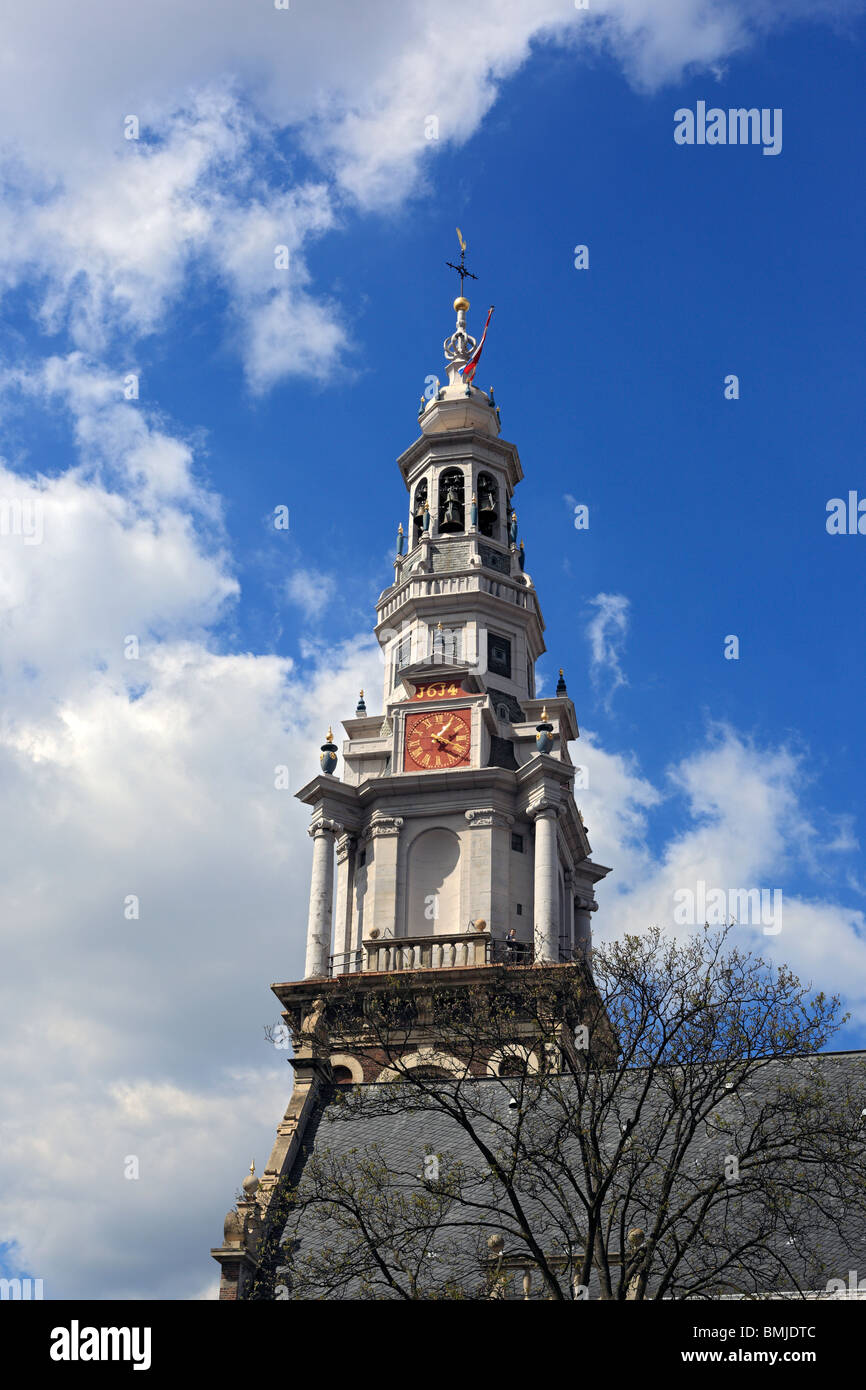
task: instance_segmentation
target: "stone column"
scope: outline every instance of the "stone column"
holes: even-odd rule
[[[334,919],[334,941],[335,973],[350,973],[350,963],[348,955],[351,950],[352,887],[354,878],[354,870],[356,841],[351,835],[343,834],[336,843],[337,879]]]
[[[575,918],[575,948],[588,956],[591,949],[591,913],[597,910],[598,905],[594,900],[579,894],[574,898]]]
[[[565,920],[563,924],[562,932],[567,941],[568,947],[573,956],[577,950],[577,943],[575,935],[575,898],[574,875],[572,870],[566,870],[564,874],[565,894]]]
[[[534,917],[535,961],[543,963],[556,963],[559,959],[559,904],[557,823],[559,804],[544,800],[528,808],[528,813],[535,821],[534,892]]]
[[[336,835],[342,833],[343,827],[331,820],[321,819],[309,827],[308,832],[314,841],[305,968],[305,979],[328,975],[332,924],[333,896],[334,846]]]

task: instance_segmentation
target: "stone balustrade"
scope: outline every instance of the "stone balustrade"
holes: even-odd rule
[[[414,574],[401,585],[399,594],[391,595],[379,605],[379,621],[384,622],[410,599],[427,599],[431,594],[444,595],[459,593],[487,594],[507,600],[526,609],[529,605],[528,590],[509,576],[503,574],[497,581],[477,572],[458,574],[446,573],[433,574]]]
[[[467,932],[385,939],[364,939],[365,971],[386,972],[419,969],[436,969],[487,964],[490,958],[491,935],[489,931],[472,931]]]

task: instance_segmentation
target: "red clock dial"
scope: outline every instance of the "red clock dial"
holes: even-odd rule
[[[448,769],[468,764],[471,745],[471,711],[438,709],[427,713],[412,714],[407,717],[406,727],[404,771]]]

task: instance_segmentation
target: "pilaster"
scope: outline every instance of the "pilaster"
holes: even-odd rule
[[[369,937],[374,931],[381,937],[396,935],[397,909],[397,875],[400,832],[403,824],[403,818],[375,811],[368,829],[367,885],[364,936]]]
[[[465,816],[469,829],[468,843],[469,859],[469,909],[474,919],[484,918],[492,934],[504,936],[509,924],[510,874],[510,836],[515,817],[494,807],[467,809]]]

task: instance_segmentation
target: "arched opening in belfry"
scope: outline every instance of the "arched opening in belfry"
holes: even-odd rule
[[[461,930],[459,878],[460,844],[458,837],[453,831],[443,828],[435,828],[420,833],[410,846],[408,860],[407,936],[414,937],[457,933]]]
[[[464,501],[464,478],[461,469],[452,468],[444,471],[439,479],[439,532],[446,534],[465,531],[464,521],[465,512]]]
[[[423,532],[425,505],[428,500],[428,481],[422,478],[415,490],[412,512],[412,544],[417,545],[420,541]]]
[[[521,1078],[527,1075],[528,1069],[528,1063],[526,1058],[510,1053],[499,1062],[498,1075],[502,1078]]]
[[[495,537],[499,520],[497,500],[497,486],[494,478],[489,473],[483,472],[478,475],[477,499],[478,503],[478,525],[480,533],[487,537]]]

